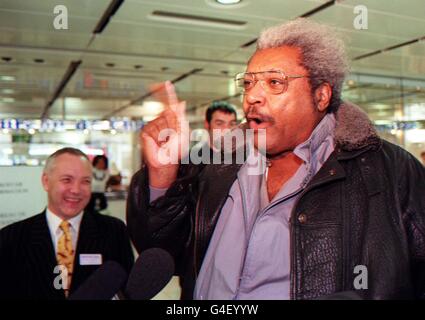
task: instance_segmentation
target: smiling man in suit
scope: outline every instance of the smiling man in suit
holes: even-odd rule
[[[119,263],[128,273],[131,269],[134,259],[130,243],[124,223],[115,218],[84,210],[91,196],[92,166],[87,156],[78,149],[64,148],[55,152],[47,159],[42,176],[42,184],[48,196],[48,203],[45,211],[27,219],[8,226],[0,230],[0,298],[51,299],[63,299],[76,290],[104,261],[113,260]]]

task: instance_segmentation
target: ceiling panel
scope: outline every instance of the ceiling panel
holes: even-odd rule
[[[59,48],[63,47],[68,48],[80,49],[85,48],[90,38],[91,32],[94,28],[97,22],[109,4],[109,0],[93,0],[89,1],[77,0],[67,0],[59,2],[51,0],[36,1],[20,0],[16,1],[4,0],[0,2],[0,40],[2,45],[7,44],[18,46],[52,47]],[[53,25],[53,21],[56,16],[53,11],[56,5],[62,5],[67,8],[68,16],[68,30],[56,30]]]
[[[342,5],[356,6],[357,5],[366,5],[369,11],[381,12],[383,14],[387,15],[400,16],[404,16],[410,20],[414,18],[421,20],[423,20],[425,16],[425,6],[423,0],[409,0],[405,1],[393,0],[385,0],[384,5],[382,0],[369,0],[365,1],[357,0],[343,0]]]
[[[186,100],[191,118],[201,123],[206,105],[214,99],[226,98],[240,108],[240,97],[231,98],[235,93],[233,75],[244,70],[247,62],[255,49],[255,45],[242,49],[241,45],[256,38],[263,28],[297,17],[327,2],[326,0],[244,0],[237,6],[220,6],[212,0],[125,0],[102,33],[97,35],[91,43],[92,32],[112,0],[39,0],[1,0],[0,5],[0,118],[13,116],[38,118],[72,61],[81,60],[81,64],[50,111],[50,117],[71,119],[88,118],[102,118],[107,115],[141,117],[141,100],[134,106],[123,108],[131,101],[146,94],[151,83],[174,79],[198,67],[203,70],[176,83],[177,90],[181,99]],[[313,15],[312,19],[334,26],[342,33],[350,59],[425,35],[425,0],[395,1],[370,0],[366,1],[343,0]],[[421,42],[352,62],[352,79],[361,74],[390,77],[385,80],[396,85],[399,78],[409,78],[420,86],[425,80],[425,44]],[[398,92],[396,88],[361,80],[357,90],[346,85],[346,97],[356,102],[365,104],[365,108],[377,117],[393,117],[401,99],[386,96]],[[53,9],[58,3],[68,8],[69,30],[54,30],[53,25]],[[367,30],[356,30],[353,26],[355,5],[366,5],[369,14]],[[190,19],[162,19],[152,15],[156,11],[208,19],[209,22]],[[402,100],[409,103],[424,100],[422,92],[412,92]],[[238,26],[211,22],[211,18],[241,22]],[[33,59],[44,59],[41,64]]]
[[[335,5],[324,11],[320,12],[314,16],[314,20],[330,24],[344,31],[353,32],[364,35],[374,36],[379,38],[379,36],[393,40],[395,45],[400,39],[401,42],[425,35],[425,20],[401,15],[395,15],[385,11],[386,5],[382,5],[382,0],[381,3],[382,11],[371,10],[367,1],[362,2],[358,1],[357,3],[365,6],[368,10],[368,19],[367,29],[363,30],[356,30],[353,23],[357,15],[353,11],[355,5],[348,5],[344,0],[339,4]],[[375,46],[378,44],[370,41],[369,46]],[[425,2],[421,1],[423,6],[425,6]],[[399,1],[399,6],[402,7],[401,3]]]
[[[411,77],[425,79],[425,43],[422,42],[408,46],[403,47],[387,52],[356,61],[352,63],[354,71],[372,71],[377,73],[383,71],[389,74],[393,74],[394,76]]]

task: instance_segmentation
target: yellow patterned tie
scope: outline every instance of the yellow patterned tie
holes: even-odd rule
[[[62,236],[58,239],[57,252],[57,260],[58,264],[66,267],[68,276],[67,279],[62,279],[63,286],[66,296],[68,296],[70,286],[72,277],[73,270],[74,256],[74,251],[72,245],[72,241],[70,229],[70,223],[67,221],[62,221],[59,227],[63,232]]]

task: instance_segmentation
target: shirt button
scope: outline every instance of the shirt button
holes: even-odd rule
[[[301,213],[298,217],[298,221],[302,224],[306,222],[307,220],[307,215],[303,213]]]
[[[331,169],[330,171],[329,169],[329,173],[332,177],[333,176],[336,174],[336,170],[335,169]]]

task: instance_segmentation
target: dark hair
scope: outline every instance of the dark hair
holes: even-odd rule
[[[73,155],[79,157],[84,157],[89,163],[90,161],[88,157],[85,153],[78,149],[70,147],[66,147],[56,151],[48,157],[45,164],[44,171],[47,171],[53,160],[60,156],[64,154],[68,154]]]
[[[237,118],[237,114],[235,108],[229,103],[225,101],[214,101],[208,108],[206,112],[206,120],[209,124],[211,122],[213,113],[217,111],[219,111],[230,114],[234,114],[236,119]]]
[[[422,151],[420,155],[423,156],[425,155],[425,150],[423,151]]]
[[[102,159],[104,160],[105,165],[105,169],[109,168],[108,167],[108,158],[104,155],[98,155],[94,157],[93,160],[92,165],[93,163],[93,167],[95,167],[98,162]]]

